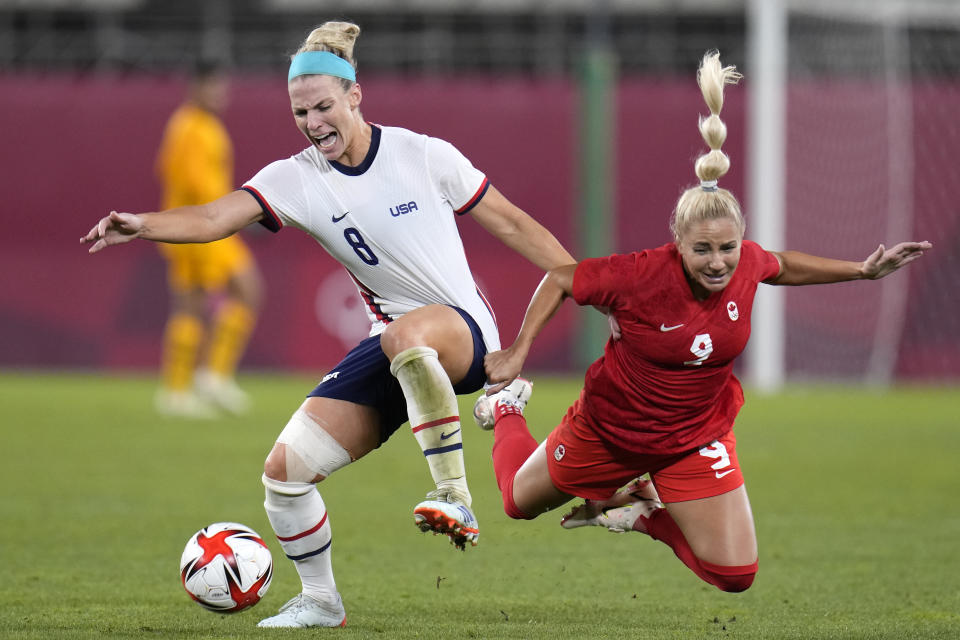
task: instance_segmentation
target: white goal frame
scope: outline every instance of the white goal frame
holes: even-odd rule
[[[960,25],[960,1],[950,0],[747,0],[747,51],[750,73],[748,105],[748,161],[747,190],[751,211],[763,213],[752,217],[748,235],[770,250],[785,250],[786,213],[785,190],[786,164],[786,93],[788,73],[788,21],[791,14],[832,17],[874,24],[883,28],[887,92],[888,127],[886,133],[891,149],[886,178],[887,186],[886,237],[906,240],[912,228],[913,156],[913,119],[911,97],[904,81],[909,79],[909,59],[908,24],[936,24],[945,21]],[[786,338],[785,291],[777,287],[759,287],[753,312],[753,337],[747,351],[747,382],[760,392],[774,392],[782,388],[786,380]],[[905,278],[881,280],[877,312],[878,322],[864,382],[886,385],[892,381],[905,317],[908,291]]]

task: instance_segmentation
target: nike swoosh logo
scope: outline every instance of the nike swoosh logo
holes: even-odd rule
[[[716,472],[715,474],[717,479],[720,479],[736,470],[734,469],[729,469],[729,470],[722,472]]]
[[[457,433],[461,431],[460,427],[458,429],[448,434],[449,433],[441,433],[440,438],[441,440],[445,440],[451,437]]]
[[[334,223],[338,222],[347,216],[349,212],[348,210],[341,215],[339,216],[334,215],[332,216],[332,220]]]
[[[683,323],[668,327],[666,325],[662,324],[660,326],[660,331],[663,332],[667,332],[672,331],[681,327],[685,324]]]

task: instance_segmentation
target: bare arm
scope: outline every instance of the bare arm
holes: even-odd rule
[[[487,192],[470,213],[479,224],[505,244],[545,271],[563,265],[575,263],[574,259],[548,230],[518,207],[514,205],[491,185]]]
[[[930,242],[905,242],[896,245],[888,250],[882,245],[862,262],[847,261],[824,258],[794,251],[774,252],[781,264],[780,273],[767,283],[779,285],[799,285],[822,284],[862,279],[878,280],[922,256],[924,251],[933,247]]]
[[[128,242],[137,238],[169,243],[203,243],[222,239],[261,219],[263,215],[261,207],[254,197],[246,191],[237,190],[207,204],[181,207],[161,212],[134,214],[113,211],[102,219],[80,240],[81,244],[92,244],[88,253],[95,253],[109,246]]]
[[[562,265],[575,263],[574,258],[569,254],[549,231],[526,213],[508,201],[501,193],[491,186],[484,197],[471,212],[475,219],[493,235],[542,269],[546,270]],[[607,322],[614,340],[620,340],[620,329],[616,319],[606,308],[593,307],[607,316]]]
[[[488,381],[497,384],[486,392],[490,394],[495,393],[511,382],[520,372],[535,338],[558,309],[565,298],[572,295],[573,278],[577,265],[569,264],[550,270],[541,282],[533,296],[527,310],[519,333],[513,344],[506,349],[488,354],[484,360]]]

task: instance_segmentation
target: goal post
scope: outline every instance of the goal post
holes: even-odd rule
[[[785,0],[748,0],[748,61],[749,69],[748,120],[752,125],[747,129],[748,203],[751,211],[757,213],[749,216],[748,233],[762,246],[772,250],[783,250],[785,237],[786,107],[787,21]],[[752,319],[752,342],[747,351],[748,381],[751,386],[765,392],[777,391],[783,384],[785,376],[785,341],[784,294],[776,287],[760,287],[755,300]]]
[[[746,211],[749,237],[771,250],[791,249],[833,258],[862,260],[879,246],[907,240],[933,240],[935,248],[929,257],[876,283],[843,283],[820,287],[760,287],[753,314],[753,337],[747,353],[745,379],[755,390],[776,391],[788,380],[855,382],[884,386],[903,379],[924,379],[956,376],[960,305],[950,293],[945,277],[960,241],[960,179],[951,161],[960,142],[960,130],[955,115],[960,109],[960,3],[953,0],[747,0],[748,52],[745,68],[748,99]]]

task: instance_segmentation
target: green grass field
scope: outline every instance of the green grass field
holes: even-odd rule
[[[460,554],[442,538],[421,534],[413,527],[411,509],[432,486],[415,440],[402,429],[379,451],[321,484],[334,529],[333,562],[349,616],[346,629],[297,631],[258,630],[255,622],[274,611],[299,589],[296,574],[274,539],[262,508],[261,461],[287,418],[314,382],[307,377],[259,376],[242,379],[255,398],[256,411],[248,418],[201,422],[164,420],[152,413],[153,378],[23,374],[1,373],[0,559],[6,572],[0,584],[0,638],[248,638],[281,637],[394,638],[951,638],[960,638],[960,471],[960,389],[911,388],[879,393],[849,388],[805,388],[769,398],[750,393],[737,426],[738,452],[753,504],[760,544],[760,572],[751,590],[727,595],[699,581],[665,546],[639,534],[614,535],[601,529],[566,531],[558,526],[560,511],[531,522],[512,521],[503,515],[490,461],[491,435],[465,424],[468,470],[481,532],[480,545]],[[243,522],[264,534],[277,562],[273,586],[259,606],[231,617],[210,613],[191,603],[179,584],[178,563],[184,542],[200,527],[220,519]],[[537,438],[544,437],[579,390],[579,380],[540,378],[527,415]],[[462,398],[462,414],[468,417],[473,399]]]

